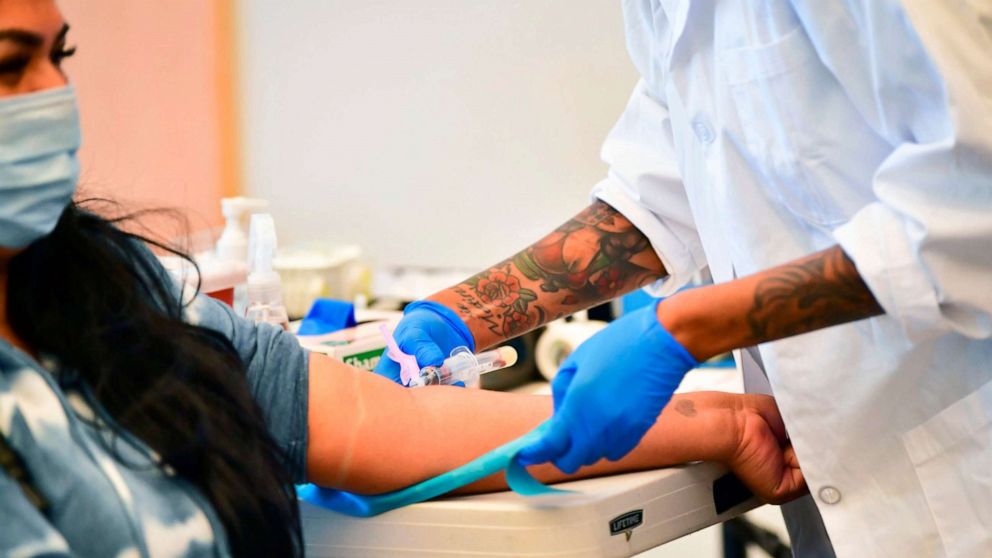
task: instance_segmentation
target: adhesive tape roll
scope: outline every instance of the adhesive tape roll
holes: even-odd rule
[[[535,354],[538,370],[545,379],[551,381],[564,361],[580,344],[605,327],[608,323],[600,321],[577,321],[573,322],[557,322],[550,324],[538,340],[535,350]]]

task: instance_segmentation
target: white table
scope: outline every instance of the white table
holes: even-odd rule
[[[411,557],[446,556],[499,557],[627,557],[743,513],[759,505],[755,499],[739,491],[739,484],[717,463],[698,463],[690,465],[565,483],[556,486],[576,491],[572,494],[525,497],[509,492],[441,499],[411,506],[366,519],[351,518],[301,502],[301,511],[308,557]]]

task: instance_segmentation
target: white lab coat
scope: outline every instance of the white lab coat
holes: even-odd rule
[[[830,543],[840,557],[927,556],[992,556],[992,53],[992,4],[986,0],[625,0],[624,7],[629,50],[642,78],[602,150],[611,171],[592,194],[618,209],[649,237],[670,275],[658,288],[670,293],[707,264],[718,283],[759,271],[840,243],[887,314],[761,346],[760,355],[830,540],[820,537],[816,525],[787,517],[798,556],[830,555]]]

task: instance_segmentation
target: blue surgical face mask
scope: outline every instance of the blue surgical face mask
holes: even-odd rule
[[[79,166],[76,154],[81,142],[79,118],[74,88],[69,86],[30,94],[0,99],[0,247],[21,248],[50,233],[55,227],[63,210],[70,202],[78,180]]]

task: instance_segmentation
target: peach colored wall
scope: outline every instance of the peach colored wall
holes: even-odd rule
[[[72,28],[69,42],[78,46],[78,53],[65,66],[79,93],[83,127],[81,193],[108,195],[133,207],[163,206],[187,209],[193,230],[220,224],[218,199],[235,189],[230,168],[232,130],[227,129],[229,109],[223,104],[229,90],[224,34],[228,28],[226,0],[59,0],[59,4]]]

